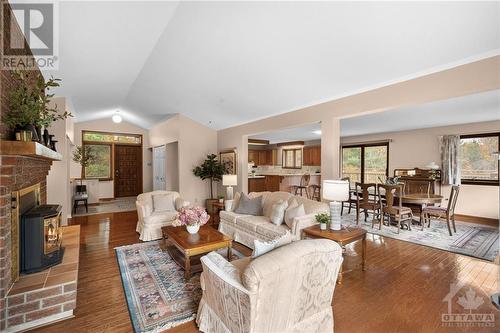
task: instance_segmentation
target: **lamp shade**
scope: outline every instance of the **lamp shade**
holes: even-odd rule
[[[224,186],[236,186],[237,184],[237,175],[223,175],[223,181],[222,179],[223,185]]]
[[[322,187],[323,199],[330,201],[347,201],[349,198],[349,182],[346,180],[324,180]]]

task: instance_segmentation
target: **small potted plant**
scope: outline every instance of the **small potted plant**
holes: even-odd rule
[[[330,216],[326,213],[320,213],[316,215],[315,216],[316,221],[320,224],[320,230],[326,230],[327,228],[327,224],[328,224],[330,220]]]
[[[223,195],[219,195],[218,197],[219,203],[223,203],[224,201],[224,196]]]
[[[204,208],[198,206],[196,207],[182,207],[179,212],[176,220],[171,224],[174,226],[186,226],[187,231],[191,234],[196,234],[199,230],[200,227],[208,222],[210,217]]]

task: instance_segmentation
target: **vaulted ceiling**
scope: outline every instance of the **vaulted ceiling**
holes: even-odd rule
[[[379,2],[221,2],[121,1],[107,2],[85,1],[62,1],[60,5],[59,71],[44,73],[62,78],[64,84],[56,93],[70,98],[79,121],[108,117],[118,108],[127,120],[146,128],[174,114],[180,113],[215,129],[219,129],[289,111],[490,56],[500,54],[500,2]]]

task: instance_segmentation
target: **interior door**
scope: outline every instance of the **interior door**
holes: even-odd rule
[[[153,148],[153,168],[154,190],[166,190],[166,172],[165,168],[166,164],[166,146],[161,146]]]
[[[136,196],[142,192],[142,146],[115,145],[114,172],[114,197]]]

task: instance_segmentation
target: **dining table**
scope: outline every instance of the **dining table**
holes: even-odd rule
[[[412,209],[412,212],[414,213],[413,224],[421,224],[420,216],[421,212],[426,206],[439,204],[443,201],[443,196],[437,194],[427,193],[405,193],[401,196],[396,195],[395,198],[402,198],[402,205],[406,206]],[[418,215],[418,219],[416,218]]]

